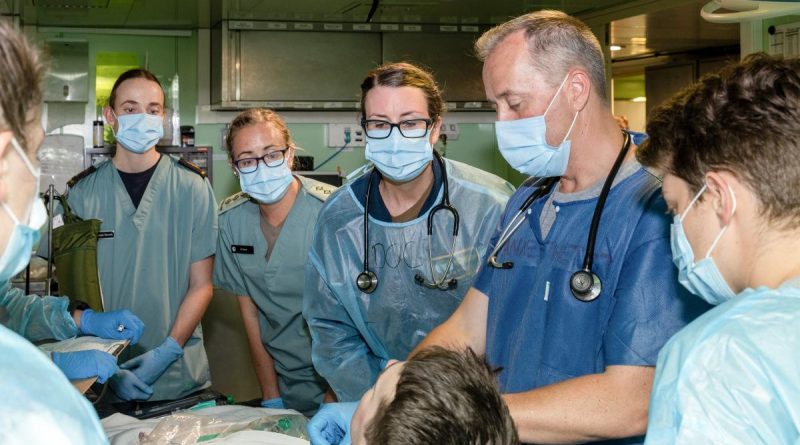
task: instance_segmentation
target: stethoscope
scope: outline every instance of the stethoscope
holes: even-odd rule
[[[427,220],[427,234],[429,243],[429,260],[432,282],[428,282],[419,272],[414,277],[416,283],[431,289],[438,289],[444,291],[456,288],[458,282],[456,278],[447,279],[452,266],[459,226],[459,214],[456,208],[450,204],[448,178],[444,161],[439,153],[434,150],[434,155],[441,168],[443,183],[443,196],[441,202],[430,209]],[[439,279],[435,275],[432,256],[432,233],[434,217],[439,210],[444,210],[451,213],[454,221],[453,232],[453,240],[449,255],[448,263],[443,275]],[[363,292],[369,294],[375,291],[378,285],[378,278],[375,272],[370,270],[368,260],[369,236],[369,205],[372,185],[375,168],[373,168],[368,179],[363,219],[364,228],[363,233],[364,244],[363,269],[356,278],[356,284],[358,289]]]
[[[598,275],[592,271],[593,259],[596,238],[600,220],[606,200],[614,180],[630,148],[631,138],[629,132],[624,132],[624,138],[623,145],[603,186],[594,211],[587,242],[587,246],[582,268],[571,275],[570,280],[570,289],[575,298],[584,302],[590,302],[596,299],[602,291],[602,283]],[[488,266],[498,269],[511,269],[514,265],[512,261],[498,262],[497,257],[501,249],[524,221],[526,212],[536,199],[546,195],[550,189],[559,180],[558,176],[549,178],[542,178],[535,183],[536,190],[525,200],[499,238],[487,261]]]

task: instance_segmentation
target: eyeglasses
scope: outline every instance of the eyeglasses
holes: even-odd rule
[[[285,162],[286,152],[289,150],[289,146],[284,149],[271,151],[260,157],[244,158],[232,161],[234,165],[239,172],[245,174],[253,173],[257,170],[259,159],[269,168],[273,168],[281,166]]]
[[[365,131],[367,137],[374,139],[384,139],[390,136],[393,127],[397,127],[401,135],[408,138],[420,138],[425,137],[432,123],[432,119],[413,119],[400,121],[399,123],[393,123],[382,120],[370,120],[362,119],[361,124]]]

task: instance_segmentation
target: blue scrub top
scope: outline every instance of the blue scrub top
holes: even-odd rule
[[[541,197],[534,204],[525,221],[498,254],[498,262],[512,261],[515,267],[505,270],[492,268],[483,264],[474,286],[489,297],[486,345],[487,359],[491,365],[503,368],[498,377],[501,389],[505,393],[521,392],[584,375],[603,372],[608,365],[653,366],[664,343],[676,332],[708,308],[679,284],[670,251],[670,222],[661,192],[659,179],[640,167],[635,172],[612,187],[605,206],[596,240],[593,270],[602,280],[603,290],[597,299],[588,303],[574,299],[569,287],[569,277],[582,266],[591,220],[598,197],[553,204],[558,207],[556,219],[546,237],[542,238],[539,218],[548,197]],[[498,229],[491,240],[489,251],[495,246],[500,235],[533,189],[524,185],[511,197]]]

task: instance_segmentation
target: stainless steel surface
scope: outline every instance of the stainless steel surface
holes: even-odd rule
[[[69,40],[48,40],[45,46],[49,55],[50,65],[45,78],[44,98],[45,102],[87,102],[89,97],[89,72],[89,50],[87,41]]]

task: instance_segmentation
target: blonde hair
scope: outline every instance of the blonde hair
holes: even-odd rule
[[[555,87],[572,67],[579,66],[589,74],[594,89],[602,100],[608,104],[604,58],[600,43],[587,25],[581,21],[560,11],[550,10],[542,10],[517,17],[485,32],[475,43],[475,50],[480,60],[484,61],[500,42],[512,34],[523,30],[527,39],[529,53],[532,66],[545,76],[551,87]]]
[[[275,111],[265,108],[252,108],[242,112],[233,119],[227,130],[225,147],[228,153],[229,162],[233,162],[233,141],[238,131],[247,126],[258,124],[263,124],[267,126],[272,126],[280,132],[288,147],[295,148],[285,121]]]

